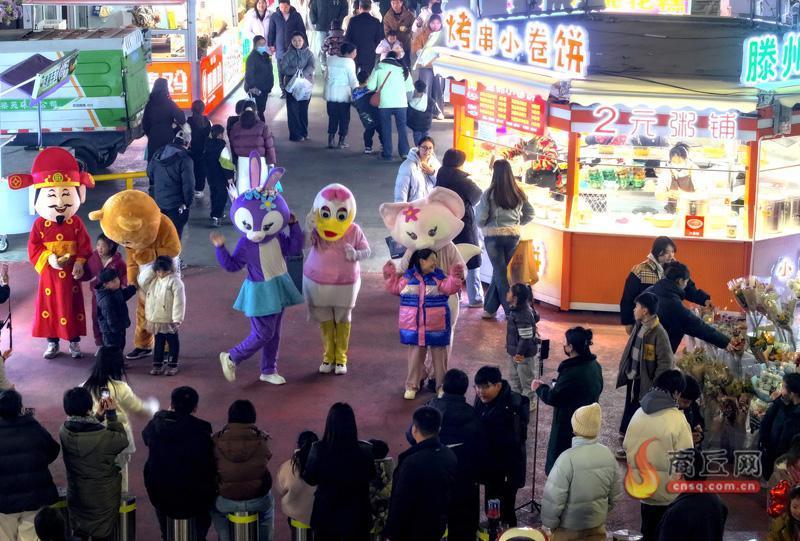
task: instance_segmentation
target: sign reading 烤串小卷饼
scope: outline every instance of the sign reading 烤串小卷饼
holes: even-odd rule
[[[770,33],[748,38],[744,43],[743,47],[742,64],[740,80],[743,85],[750,86],[757,86],[763,84],[777,84],[796,83],[800,82],[800,32],[787,32],[781,36]]]
[[[468,9],[462,7],[445,12],[443,17],[446,33],[446,45],[461,51],[526,63],[533,66],[562,74],[567,78],[580,78],[585,77],[589,63],[588,32],[581,26],[566,24],[559,24],[554,27],[538,20],[527,21],[522,33],[515,23],[499,24],[487,19],[479,19]]]

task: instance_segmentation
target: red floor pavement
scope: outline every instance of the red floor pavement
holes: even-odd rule
[[[179,385],[191,385],[200,392],[199,416],[210,421],[216,430],[223,426],[229,402],[242,397],[254,401],[259,415],[258,424],[272,434],[273,472],[291,455],[297,433],[306,427],[321,432],[328,407],[335,401],[347,401],[354,406],[362,438],[381,438],[387,441],[394,457],[407,447],[403,435],[413,410],[432,396],[424,393],[413,403],[402,400],[406,366],[405,353],[398,341],[396,326],[397,299],[383,292],[378,275],[366,275],[354,319],[348,376],[318,375],[321,346],[316,326],[307,321],[304,307],[290,308],[285,315],[279,369],[289,383],[280,387],[258,382],[258,362],[255,358],[241,365],[236,384],[229,384],[222,378],[217,358],[219,351],[229,348],[246,335],[249,327],[244,316],[230,308],[244,275],[232,275],[215,268],[191,268],[186,271],[187,317],[181,332],[181,373],[173,378],[148,376],[147,360],[135,362],[128,375],[132,387],[141,397],[156,396],[166,408],[171,389]],[[48,362],[40,358],[45,341],[29,337],[35,287],[34,274],[29,264],[12,265],[11,278],[16,352],[7,364],[8,374],[23,395],[26,406],[36,408],[36,416],[53,435],[63,420],[61,397],[65,388],[82,383],[93,360],[91,340],[83,342],[90,355],[78,361],[63,357]],[[540,334],[553,340],[552,359],[546,363],[545,380],[549,380],[562,357],[561,342],[565,330],[572,325],[589,325],[595,330],[595,351],[603,367],[606,388],[600,401],[604,411],[602,441],[613,448],[625,393],[613,389],[618,357],[624,344],[624,332],[612,314],[560,313],[542,305]],[[505,323],[480,320],[480,310],[464,310],[459,321],[451,366],[464,369],[471,376],[483,363],[498,363],[505,369]],[[727,540],[762,538],[766,520],[762,495],[727,497],[729,511]],[[134,417],[137,451],[130,470],[132,492],[138,496],[138,540],[158,539],[155,516],[147,500],[141,474],[147,453],[139,435],[147,420]],[[609,517],[609,528],[638,527],[639,505],[626,495]],[[544,483],[543,462],[552,411],[543,406],[540,421],[539,463],[536,494],[540,495]],[[278,541],[290,539],[283,515],[278,515],[276,532]],[[65,484],[63,464],[60,458],[51,466],[58,485]],[[519,503],[530,498],[530,484],[519,493]],[[520,514],[523,522],[532,519],[527,513]]]

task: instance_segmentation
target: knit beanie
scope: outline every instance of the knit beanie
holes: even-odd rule
[[[597,402],[590,405],[581,407],[576,410],[571,419],[571,424],[575,435],[591,439],[596,438],[600,430],[602,415],[601,407]]]

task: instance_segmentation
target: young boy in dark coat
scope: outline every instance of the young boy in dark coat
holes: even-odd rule
[[[208,118],[204,113],[205,109],[205,103],[201,100],[195,100],[191,106],[192,116],[188,118],[187,122],[191,129],[191,139],[189,147],[189,152],[193,162],[194,167],[195,185],[195,198],[202,198],[206,183],[205,152],[206,144],[210,136],[211,123]]]
[[[378,108],[370,105],[370,98],[375,93],[367,88],[367,81],[370,73],[366,71],[362,71],[357,74],[359,86],[352,90],[352,102],[358,113],[360,119],[364,128],[363,140],[364,142],[364,154],[373,154],[372,146],[375,133],[377,133],[382,146],[383,144],[380,127],[380,118]]]
[[[233,162],[222,157],[223,150],[227,147],[224,138],[224,126],[216,124],[211,127],[211,139],[207,142],[205,156],[208,182],[210,193],[210,219],[212,227],[220,227],[228,197],[227,190],[228,181],[234,178]]]
[[[515,508],[517,490],[525,485],[527,457],[527,430],[530,414],[529,398],[511,390],[509,383],[502,379],[500,370],[495,366],[483,366],[475,373],[474,382],[477,391],[474,407],[480,419],[487,448],[487,456],[482,469],[482,482],[485,486],[485,502],[496,498],[500,500],[501,522],[515,528],[517,524]]]
[[[99,274],[96,288],[98,321],[102,335],[104,346],[114,346],[124,350],[126,330],[131,324],[127,305],[127,301],[136,295],[137,290],[135,286],[131,285],[121,289],[120,278],[115,269],[105,268]]]

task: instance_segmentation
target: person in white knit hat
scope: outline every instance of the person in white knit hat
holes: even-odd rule
[[[617,463],[613,454],[608,448],[597,441],[602,419],[602,411],[598,402],[577,409],[571,419],[574,436],[571,447],[559,456],[548,476],[543,495],[541,517],[543,525],[552,530],[551,541],[604,541],[606,537],[605,523],[608,514],[622,490]]]

